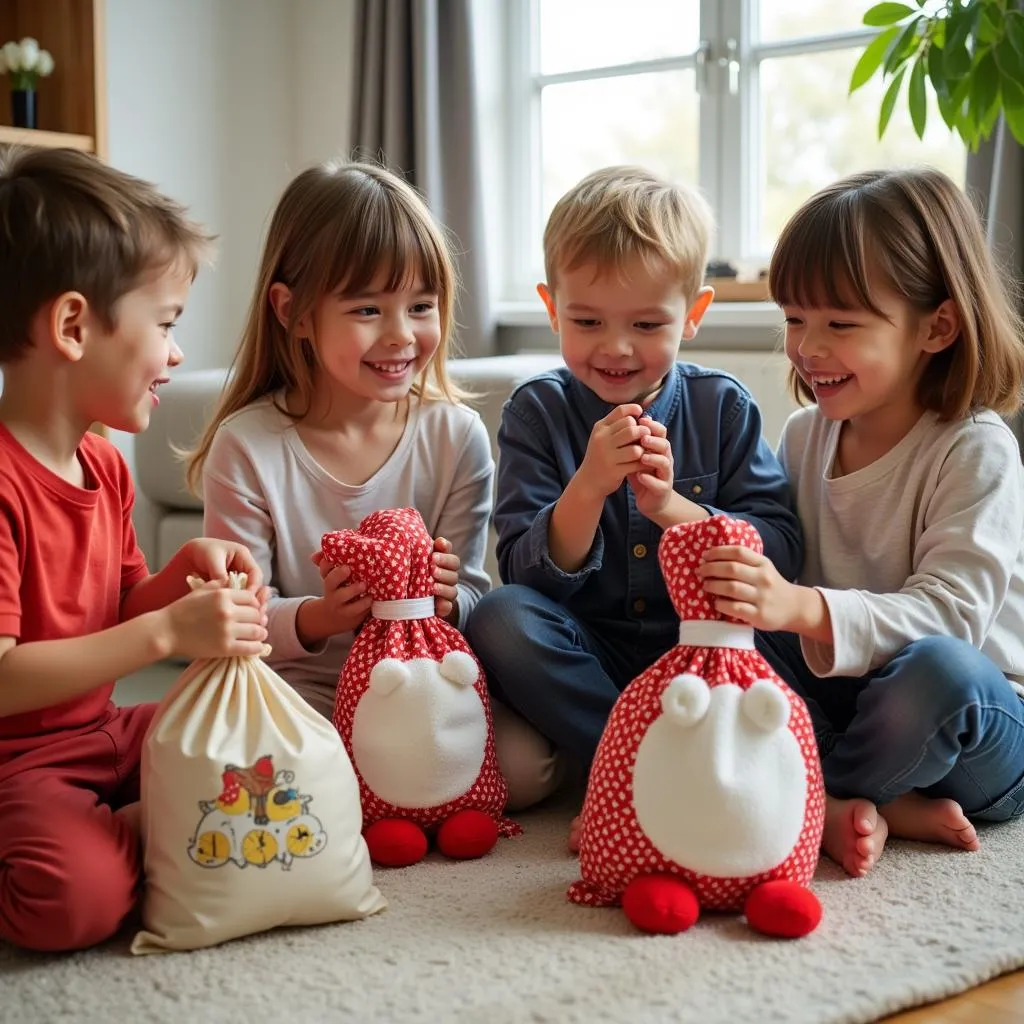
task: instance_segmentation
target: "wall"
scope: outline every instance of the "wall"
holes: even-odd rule
[[[307,163],[347,151],[350,104],[354,0],[106,0],[106,25],[109,158],[113,165],[156,182],[219,236],[216,267],[200,272],[176,336],[190,369],[213,368],[229,364],[247,308],[263,234],[276,198],[288,179]],[[152,528],[141,502],[136,519],[143,547],[150,548]],[[132,463],[134,438],[117,433],[112,438]]]

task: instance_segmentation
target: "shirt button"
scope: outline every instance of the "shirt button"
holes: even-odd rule
[[[632,552],[637,559],[641,559],[645,557],[647,553],[647,549],[644,544],[638,543],[633,547]]]
[[[702,491],[702,486],[698,484],[697,485],[693,485],[692,489],[692,493],[699,495]]]
[[[646,601],[642,598],[638,598],[632,603],[633,611],[638,614],[643,614],[646,609]]]

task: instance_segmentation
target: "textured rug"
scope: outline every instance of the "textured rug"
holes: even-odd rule
[[[868,879],[851,880],[827,860],[820,866],[815,885],[826,912],[818,932],[792,944],[757,937],[736,917],[704,918],[687,934],[670,938],[643,936],[632,930],[619,911],[579,908],[564,901],[565,888],[577,877],[576,862],[564,852],[569,809],[565,805],[522,815],[526,834],[478,862],[454,864],[435,857],[408,870],[378,873],[378,883],[391,902],[388,911],[361,923],[273,932],[197,953],[132,958],[125,935],[103,947],[68,957],[29,955],[0,946],[0,1022],[125,1022],[145,1024],[335,1021],[455,1024],[646,1022],[853,1024],[949,996],[1024,964],[1024,822],[984,830],[982,852],[969,854],[894,842]]]

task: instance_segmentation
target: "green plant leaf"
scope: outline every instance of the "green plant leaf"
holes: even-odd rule
[[[1013,80],[1005,80],[1002,84],[1002,94],[1004,103],[1003,113],[1007,126],[1012,134],[1020,144],[1024,146],[1024,86]]]
[[[993,53],[989,50],[977,62],[972,79],[969,95],[969,104],[974,114],[975,119],[980,123],[998,97],[1000,82],[1000,74]]]
[[[927,63],[927,74],[938,98],[948,96],[950,91],[948,85],[944,67],[942,50],[933,44],[928,47],[926,55]]]
[[[852,73],[849,89],[850,94],[868,81],[880,66],[884,55],[889,44],[899,33],[899,27],[894,25],[882,32],[870,42],[857,62]]]
[[[900,21],[904,18],[917,12],[906,4],[894,2],[881,2],[872,7],[863,15],[863,24],[871,26],[887,26]]]
[[[905,69],[901,69],[892,80],[883,98],[880,111],[878,134],[879,139],[883,136],[892,114],[898,95],[905,73]]]
[[[918,23],[914,21],[906,25],[900,34],[891,45],[884,60],[884,74],[894,74],[900,66],[913,54],[918,44]]]
[[[997,67],[1003,79],[1018,81],[1024,80],[1024,55],[1020,54],[1010,40],[1008,36],[1004,36],[1002,40],[993,48],[993,52]]]
[[[1001,9],[997,4],[987,3],[983,8],[978,28],[977,37],[979,44],[991,45],[1002,37],[1004,32],[1003,13]]]
[[[919,139],[923,137],[927,116],[927,108],[925,86],[925,62],[920,56],[914,65],[909,82],[908,91],[908,101],[913,127]]]
[[[971,70],[973,62],[967,42],[980,13],[980,7],[976,0],[971,0],[971,6],[967,7],[953,6],[947,19],[945,53],[945,68],[947,77],[958,78],[968,74]]]
[[[1024,13],[1014,11],[1010,11],[1007,15],[1005,23],[1006,31],[1006,36],[1011,42],[1017,52],[1024,58]]]

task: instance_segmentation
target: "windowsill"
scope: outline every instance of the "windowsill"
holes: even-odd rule
[[[702,327],[717,329],[773,329],[782,327],[783,321],[781,312],[775,304],[767,302],[723,302],[712,304],[702,322]],[[496,312],[496,323],[502,327],[532,328],[548,326],[548,318],[542,306],[535,302],[498,302]]]

